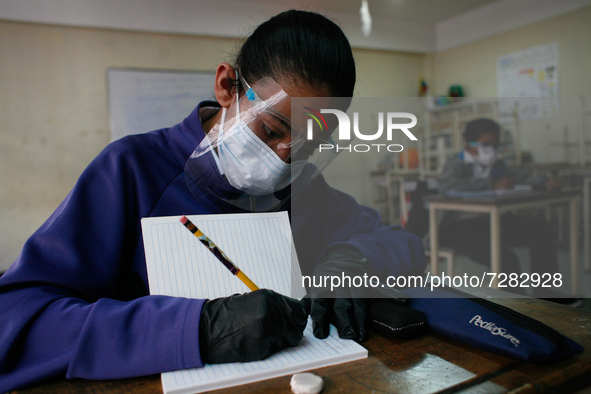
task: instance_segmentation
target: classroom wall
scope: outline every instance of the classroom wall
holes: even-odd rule
[[[8,268],[17,256],[25,241],[48,217],[67,194],[84,168],[109,142],[108,112],[106,70],[110,67],[125,67],[204,71],[213,71],[220,62],[232,60],[242,40],[157,33],[149,33],[0,21],[0,182],[0,272]],[[422,55],[373,50],[354,50],[358,71],[356,94],[364,96],[397,96],[414,95],[423,60]],[[347,164],[334,163],[342,170],[348,171]],[[374,163],[367,163],[368,172]],[[359,166],[351,165],[355,170],[359,172]]]
[[[71,189],[81,172],[109,141],[106,71],[108,67],[127,67],[184,70],[213,71],[220,62],[231,60],[242,40],[174,34],[135,32],[0,21],[0,181],[0,272],[14,261],[27,237],[41,225]],[[416,96],[419,78],[426,77],[433,95],[444,94],[451,84],[462,84],[468,97],[496,97],[496,62],[498,56],[553,42],[559,43],[559,93],[566,101],[562,108],[563,118],[522,123],[522,146],[531,152],[537,162],[577,161],[576,152],[562,147],[565,127],[571,142],[576,142],[578,137],[578,95],[591,96],[591,6],[580,10],[437,54],[427,55],[378,50],[354,49],[358,73],[358,81],[355,92],[357,97],[411,97]],[[332,185],[355,196],[361,204],[371,204],[371,183],[367,175],[383,159],[383,155],[357,155],[353,161],[345,152],[324,172]],[[395,110],[414,112],[413,108],[402,107]]]
[[[160,34],[129,32],[9,22],[0,22],[0,124],[0,267],[0,271],[6,269],[17,256],[26,238],[45,221],[70,190],[84,168],[109,142],[106,71],[108,67],[131,67],[200,70],[214,70],[219,62],[226,60],[239,42],[235,40]]]
[[[579,95],[591,96],[591,7],[586,7],[579,10],[501,34],[437,54],[425,56],[425,70],[431,89],[431,94],[435,96],[445,94],[451,84],[461,84],[467,96],[474,97],[497,97],[497,60],[499,56],[554,42],[558,42],[559,52],[559,96],[563,98],[561,118],[521,122],[523,148],[531,152],[535,161],[544,163],[559,162],[577,163],[578,155],[577,147],[579,130]],[[565,129],[569,142],[574,145],[566,151],[562,145]]]
[[[386,51],[354,49],[358,78],[355,94],[356,98],[369,99],[364,102],[364,109],[360,110],[361,124],[360,129],[367,134],[374,133],[377,129],[377,119],[376,115],[378,111],[401,112],[411,112],[418,116],[420,112],[415,99],[418,89],[423,67],[424,55]],[[395,154],[384,151],[377,153],[359,153],[344,151],[322,172],[330,185],[355,197],[360,204],[367,205],[372,205],[372,185],[369,173],[376,168],[381,161],[391,159]],[[402,143],[409,146],[407,139],[403,141],[392,141],[391,143]],[[380,143],[387,142],[381,140],[371,142]],[[385,101],[376,98],[390,98]],[[391,98],[410,98],[396,100]],[[363,141],[353,141],[358,144]],[[376,101],[378,105],[371,105]],[[355,100],[353,106],[359,101]]]

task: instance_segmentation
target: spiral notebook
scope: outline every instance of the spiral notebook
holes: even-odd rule
[[[302,298],[301,276],[292,238],[287,212],[269,213],[206,215],[187,216],[191,221],[206,235],[255,283],[261,288],[270,288],[279,293],[296,298]],[[196,298],[215,298],[250,291],[245,285],[218,261],[214,255],[180,222],[179,217],[142,218],[142,226],[149,284],[151,294]],[[163,390],[165,394],[197,393],[239,385],[360,359],[367,358],[367,350],[352,340],[341,340],[332,326],[330,337],[321,341],[313,336],[309,320],[302,342],[296,347],[286,349],[260,361],[245,363],[234,363],[207,365],[201,368],[162,373]]]

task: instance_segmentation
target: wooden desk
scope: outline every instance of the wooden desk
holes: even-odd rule
[[[557,204],[569,204],[570,210],[570,245],[571,267],[571,290],[574,295],[578,290],[577,274],[578,270],[578,201],[580,197],[580,190],[556,192],[528,192],[490,197],[473,197],[465,198],[441,196],[428,196],[424,199],[429,205],[430,246],[431,256],[431,271],[433,275],[438,275],[438,261],[437,257],[438,247],[438,241],[437,210],[450,210],[468,212],[488,213],[490,217],[491,255],[491,272],[497,274],[501,272],[501,258],[500,217],[502,213],[512,210],[548,207]],[[495,275],[493,287],[497,288],[499,278]]]
[[[325,384],[322,394],[341,393],[425,393],[439,392],[452,393],[467,389],[485,393],[538,393],[553,390],[571,393],[591,385],[591,312],[531,298],[515,299],[503,298],[494,301],[544,322],[581,344],[586,349],[584,353],[556,362],[538,364],[515,360],[472,347],[442,336],[430,334],[411,340],[393,340],[373,335],[363,344],[370,350],[368,359],[315,370],[316,374],[323,377]],[[35,387],[12,392],[22,394],[69,394],[73,393],[150,394],[162,394],[159,374],[148,377],[108,381],[60,380]],[[290,393],[290,375],[214,392],[218,394],[253,393]]]

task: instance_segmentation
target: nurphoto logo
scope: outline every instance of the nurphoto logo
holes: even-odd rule
[[[344,112],[336,109],[320,109],[320,112],[308,107],[302,107],[307,111],[303,113],[311,117],[307,121],[307,140],[313,140],[313,133],[314,121],[318,125],[321,131],[328,130],[327,122],[322,114],[332,114],[336,116],[338,123],[338,141],[343,141],[346,143],[340,146],[336,143],[325,143],[319,145],[319,150],[343,150],[359,152],[368,152],[372,150],[379,152],[382,148],[390,152],[400,152],[405,148],[399,144],[386,144],[382,143],[362,144],[351,145],[350,142],[352,138],[350,117]],[[359,126],[359,112],[353,112],[353,133],[356,138],[363,141],[375,141],[381,138],[385,128],[387,141],[392,141],[393,137],[395,131],[402,131],[411,141],[417,141],[415,135],[409,130],[417,124],[417,117],[411,113],[403,112],[387,112],[384,116],[384,112],[379,112],[377,117],[378,121],[378,130],[370,134],[362,133]],[[400,119],[406,119],[411,122],[400,123]],[[386,125],[384,128],[384,118],[386,119]]]

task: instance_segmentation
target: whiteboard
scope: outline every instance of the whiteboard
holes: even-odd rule
[[[179,123],[190,114],[200,101],[214,99],[213,88],[215,73],[211,72],[200,72],[157,70],[123,69],[112,68],[107,70],[111,142],[127,135],[143,133],[162,128],[169,127]]]

